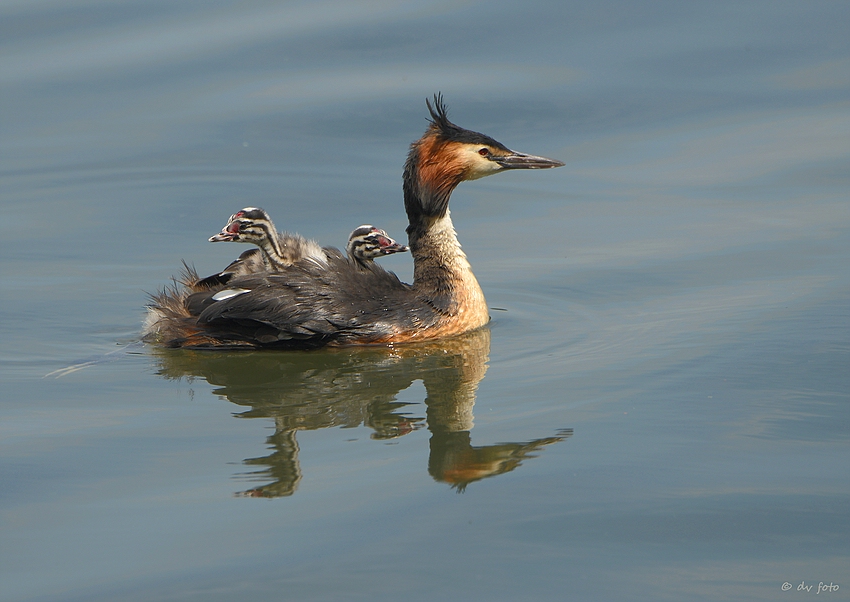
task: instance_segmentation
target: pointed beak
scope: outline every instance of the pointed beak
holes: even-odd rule
[[[377,240],[382,255],[386,255],[408,251],[408,246],[398,243],[394,240],[388,237],[383,236],[379,236]]]
[[[492,157],[492,160],[498,164],[504,169],[543,169],[564,166],[563,162],[557,160],[511,151],[510,155]]]
[[[222,229],[220,233],[209,238],[209,242],[229,242],[237,240],[242,226],[241,222],[236,220],[236,216],[233,215],[227,225]]]
[[[381,250],[384,255],[394,254],[395,253],[404,252],[408,251],[408,247],[405,245],[397,243],[394,243],[390,245],[382,248]]]
[[[209,238],[209,242],[229,242],[235,240],[235,235],[225,230]]]

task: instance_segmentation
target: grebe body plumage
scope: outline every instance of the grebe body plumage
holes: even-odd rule
[[[425,134],[412,144],[405,165],[403,181],[404,203],[408,218],[409,247],[414,260],[414,283],[409,286],[371,261],[360,262],[357,268],[341,253],[325,253],[327,265],[301,260],[279,270],[238,276],[200,293],[178,284],[154,297],[145,328],[145,339],[171,347],[306,348],[325,346],[401,343],[457,335],[483,326],[490,320],[485,298],[457,238],[448,207],[451,193],[461,181],[476,179],[510,169],[541,169],[562,166],[559,161],[512,151],[491,137],[458,127],[448,120],[441,95],[435,95],[433,103],[426,101],[432,119]]]

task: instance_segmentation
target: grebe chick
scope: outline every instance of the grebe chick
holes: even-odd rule
[[[282,233],[277,230],[267,212],[261,208],[247,207],[232,215],[220,233],[209,238],[210,243],[223,241],[251,243],[257,245],[262,252],[262,260],[268,270],[277,271],[306,258],[323,264],[326,260],[325,250],[316,242],[297,234]]]
[[[411,145],[403,173],[404,203],[409,222],[407,230],[414,267],[414,282],[409,286],[371,261],[365,269],[351,269],[350,259],[328,254],[328,266],[323,268],[312,262],[298,262],[278,272],[266,272],[233,278],[228,283],[202,292],[166,290],[152,300],[144,333],[146,339],[171,347],[306,348],[333,345],[389,344],[448,337],[478,328],[490,321],[485,298],[458,241],[448,207],[451,194],[459,183],[514,169],[541,169],[562,166],[561,161],[515,152],[486,135],[461,128],[450,121],[440,94],[426,102],[432,119],[424,135]]]
[[[317,243],[298,234],[282,233],[277,230],[267,212],[261,208],[247,207],[230,216],[229,220],[219,233],[209,238],[209,242],[240,242],[256,244],[259,248],[246,251],[219,273],[199,280],[195,285],[199,290],[226,283],[234,277],[266,271],[278,271],[302,259],[308,259],[325,265],[326,257],[324,249]]]
[[[246,251],[219,273],[196,282],[194,288],[201,290],[220,284],[224,284],[234,277],[266,271],[278,271],[306,257],[297,257],[298,250],[309,250],[310,254],[305,258],[325,264],[327,260],[326,253],[339,253],[335,248],[322,248],[322,255],[320,260],[315,250],[316,243],[309,241],[293,245],[292,240],[300,237],[287,234],[282,236],[278,235],[278,243],[268,240],[278,232],[266,225],[271,223],[266,211],[254,208],[247,208],[231,216],[228,222],[219,234],[210,237],[209,242],[248,242],[256,244],[259,248]],[[407,246],[398,243],[383,230],[370,225],[362,225],[355,229],[350,235],[346,250],[350,259],[360,266],[378,257],[408,251]],[[292,251],[286,257],[282,257],[277,249],[288,248]]]
[[[361,225],[351,233],[346,249],[348,255],[350,259],[362,265],[379,257],[396,253],[408,251],[408,247],[397,242],[388,235],[385,231],[371,225]]]

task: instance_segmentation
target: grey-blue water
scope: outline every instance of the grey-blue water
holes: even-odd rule
[[[787,600],[850,599],[850,4],[838,2],[344,2],[19,0],[0,3],[0,193],[3,213],[0,440],[0,595],[2,601],[415,600]],[[559,170],[508,173],[460,185],[452,199],[453,221],[493,311],[487,330],[430,346],[289,353],[194,353],[135,346],[149,293],[167,284],[184,259],[211,275],[245,248],[206,242],[235,210],[250,204],[267,208],[280,226],[340,247],[354,226],[372,222],[404,240],[401,171],[408,146],[427,126],[425,97],[444,93],[453,121],[522,151],[566,161]],[[409,254],[380,260],[407,281],[412,273]],[[58,377],[43,375],[91,359],[96,363]]]

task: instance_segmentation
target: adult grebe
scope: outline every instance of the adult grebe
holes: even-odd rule
[[[178,285],[153,297],[144,331],[145,339],[171,347],[304,348],[324,346],[400,343],[455,335],[481,327],[490,321],[484,296],[457,239],[448,208],[451,193],[459,183],[511,169],[538,169],[562,166],[563,162],[513,151],[488,136],[464,129],[449,121],[441,95],[436,94],[433,103],[426,101],[431,117],[429,129],[410,148],[403,175],[404,202],[409,221],[407,231],[414,264],[414,283],[408,286],[372,262],[364,269],[353,269],[347,258],[328,254],[328,266],[302,261],[275,273],[268,272],[234,278],[224,285],[197,293]]]

